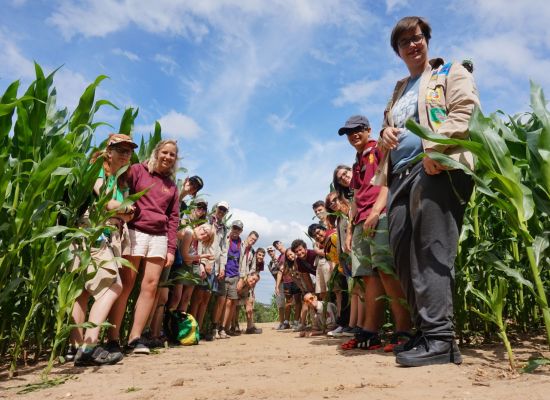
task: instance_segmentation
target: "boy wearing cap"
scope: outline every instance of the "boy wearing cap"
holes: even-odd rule
[[[352,177],[350,188],[354,190],[351,212],[352,224],[349,224],[346,240],[347,246],[352,248],[352,277],[362,277],[365,284],[365,308],[364,319],[359,316],[358,321],[363,320],[362,329],[347,343],[345,349],[359,347],[367,349],[376,349],[382,345],[378,332],[382,323],[384,308],[384,303],[376,299],[386,294],[392,299],[391,305],[398,330],[408,330],[410,323],[409,314],[399,301],[405,298],[399,282],[393,275],[393,261],[389,254],[389,244],[386,205],[388,188],[384,186],[373,186],[371,182],[382,155],[377,147],[377,141],[370,139],[371,129],[368,119],[361,115],[354,115],[347,120],[345,126],[339,129],[338,134],[347,136],[348,141],[357,151],[355,163],[352,168]]]
[[[232,224],[229,234],[226,240],[227,244],[227,254],[225,260],[221,261],[226,261],[223,265],[222,275],[224,276],[224,291],[220,296],[225,300],[223,320],[223,324],[219,327],[218,334],[219,338],[228,338],[226,331],[233,319],[237,302],[239,298],[237,291],[237,285],[240,275],[240,264],[242,249],[242,242],[240,236],[243,229],[243,223],[239,220],[235,220]]]

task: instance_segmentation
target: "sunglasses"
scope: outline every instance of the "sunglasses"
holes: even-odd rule
[[[114,145],[113,150],[116,152],[121,155],[130,155],[133,153],[133,149],[126,148],[115,146]]]
[[[218,211],[219,210],[222,212],[226,213],[228,210],[227,208],[223,207],[218,207]]]

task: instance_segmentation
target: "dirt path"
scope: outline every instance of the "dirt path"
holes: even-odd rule
[[[195,400],[232,399],[392,399],[502,399],[541,400],[550,398],[550,367],[545,367],[532,374],[509,376],[501,347],[482,349],[463,349],[464,363],[460,366],[451,365],[416,368],[400,368],[395,365],[393,356],[379,351],[367,353],[361,350],[342,352],[337,347],[342,340],[322,337],[298,338],[296,334],[288,331],[278,332],[272,329],[272,324],[263,324],[264,333],[260,335],[244,335],[226,340],[202,343],[198,346],[164,349],[151,356],[128,356],[121,364],[100,368],[75,368],[71,366],[61,366],[54,369],[51,378],[69,378],[64,384],[24,394],[17,394],[24,384],[39,381],[38,370],[24,371],[14,380],[6,381],[3,377],[0,383],[0,398],[35,399],[175,399]],[[522,348],[516,348],[516,354],[520,360],[524,360],[537,351],[527,342]]]

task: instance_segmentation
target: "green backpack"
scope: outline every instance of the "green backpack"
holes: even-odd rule
[[[164,333],[171,342],[187,346],[188,345],[194,345],[198,344],[200,339],[198,325],[194,317],[190,314],[175,310],[168,310],[165,315],[164,322]]]

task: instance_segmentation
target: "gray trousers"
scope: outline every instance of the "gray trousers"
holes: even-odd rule
[[[394,256],[395,268],[410,306],[415,327],[428,336],[446,338],[454,336],[453,312],[454,265],[465,208],[473,190],[473,180],[459,169],[430,176],[425,173],[421,161],[407,172],[391,176],[389,188],[388,209],[390,246]]]

